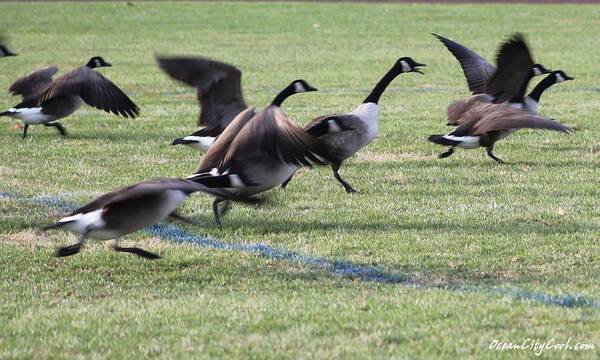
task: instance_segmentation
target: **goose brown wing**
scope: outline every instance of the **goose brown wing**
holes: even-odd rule
[[[477,53],[464,46],[437,34],[432,33],[432,35],[442,42],[445,46],[454,56],[459,62],[462,68],[470,90],[474,94],[480,94],[485,93],[488,83],[492,78],[496,71],[496,67],[487,61]]]
[[[487,88],[486,93],[494,96],[496,103],[501,103],[511,99],[517,95],[522,84],[528,73],[534,64],[532,57],[522,34],[518,33],[501,45],[496,61],[498,67],[496,72],[490,81]]]
[[[139,110],[136,104],[119,88],[113,83],[101,74],[87,67],[81,67],[70,72],[62,76],[52,83],[41,95],[39,102],[41,104],[55,98],[72,95],[76,95],[81,97],[85,103],[102,110],[126,117],[134,118],[139,114]]]
[[[214,168],[218,168],[227,156],[231,157],[229,154],[231,145],[236,137],[247,124],[251,121],[255,114],[254,108],[247,108],[236,116],[215,141],[202,158],[196,173],[210,172]]]
[[[271,123],[272,130],[265,132],[263,148],[266,153],[273,156],[277,154],[283,162],[296,165],[312,166],[313,163],[320,164],[326,164],[331,157],[325,145],[314,136],[304,130],[291,121],[278,107],[272,107],[267,110],[267,117],[271,111],[274,122],[264,122]],[[269,143],[271,131],[274,133],[275,141]]]
[[[197,99],[201,109],[198,124],[206,127],[224,129],[233,119],[236,115],[248,107],[243,99],[241,84],[241,71],[232,65],[201,57],[157,57],[157,61],[161,69],[171,77],[197,89]]]
[[[254,115],[232,140],[227,144],[228,138],[222,139],[234,124],[237,119],[229,126],[217,141],[227,145],[227,149],[220,157],[218,164],[213,161],[210,166],[206,165],[201,167],[204,172],[209,171],[213,168],[218,168],[219,172],[227,171],[235,163],[251,162],[255,158],[266,156],[286,164],[310,166],[315,163],[322,164],[330,157],[326,148],[320,141],[289,120],[278,107],[271,106],[259,113]],[[215,148],[216,142],[209,150],[220,151]]]
[[[571,131],[569,128],[549,118],[532,114],[524,110],[512,108],[507,104],[485,104],[482,108],[480,114],[480,120],[473,125],[473,135],[481,135],[493,131],[500,131],[512,129],[527,128],[545,129],[563,132],[567,132]]]
[[[462,124],[468,120],[466,115],[470,109],[476,106],[481,103],[492,103],[493,99],[492,97],[486,94],[478,94],[465,99],[454,101],[447,109],[447,125],[457,126]]]
[[[52,77],[59,69],[55,66],[50,66],[45,68],[40,69],[18,79],[9,87],[9,92],[13,95],[20,95],[24,98],[28,98],[41,92],[47,88],[52,82]]]

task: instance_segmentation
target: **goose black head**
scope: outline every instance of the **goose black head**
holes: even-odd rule
[[[412,58],[408,57],[401,57],[403,58],[399,58],[394,66],[395,69],[400,73],[416,72],[422,74],[424,74],[420,71],[419,67],[423,67],[427,65],[419,63],[418,63],[413,60]]]
[[[555,78],[555,82],[557,83],[570,80],[573,80],[574,78],[569,76],[561,70],[557,70],[559,71],[553,71],[552,74],[553,74]]]
[[[6,46],[2,45],[0,45],[0,57],[14,56],[18,55],[16,54],[11,52]]]
[[[301,79],[298,79],[293,81],[276,96],[270,105],[277,106],[281,106],[284,100],[290,96],[295,94],[314,91],[317,91],[317,89],[309,85],[306,81]]]
[[[97,56],[90,58],[90,59],[86,65],[88,67],[94,69],[92,68],[104,67],[108,67],[112,66],[111,64],[106,62],[101,56]]]
[[[539,64],[534,64],[531,69],[533,73],[534,76],[539,76],[541,75],[550,73],[552,71]]]
[[[298,80],[294,80],[290,85],[290,88],[294,87],[293,88],[293,92],[296,93],[300,93],[313,91],[317,91],[317,89],[309,85],[306,81],[301,79],[296,79]]]

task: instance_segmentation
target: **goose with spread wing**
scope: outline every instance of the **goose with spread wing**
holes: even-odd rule
[[[46,126],[55,127],[62,136],[66,135],[65,128],[57,121],[74,113],[85,103],[98,109],[128,118],[135,118],[139,113],[139,107],[116,85],[94,69],[100,67],[112,66],[101,57],[97,56],[91,58],[85,66],[73,70],[53,81],[52,77],[57,72],[58,68],[54,66],[43,68],[19,79],[10,86],[9,91],[12,95],[22,95],[22,102],[7,110],[0,113],[0,116],[8,116],[22,120],[24,124],[22,138],[26,137],[29,126],[33,124],[42,124]]]
[[[252,196],[274,188],[292,176],[299,167],[326,163],[329,156],[327,149],[321,142],[291,121],[280,109],[281,103],[291,95],[316,90],[303,80],[295,80],[279,93],[267,108],[258,112],[251,108],[247,108],[235,117],[203,157],[195,174],[187,178],[206,186],[203,191],[214,196],[213,211],[217,224],[221,223],[221,216],[228,208],[229,200],[244,202],[255,201]],[[219,203],[227,201],[223,209],[219,209]]]
[[[198,123],[202,128],[187,136],[175,139],[171,145],[187,145],[198,150],[207,151],[214,141],[237,115],[248,107],[243,98],[241,82],[241,71],[232,65],[202,57],[157,57],[158,66],[172,78],[196,89],[198,104],[200,108]]]

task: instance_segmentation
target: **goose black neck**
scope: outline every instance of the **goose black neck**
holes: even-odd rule
[[[279,93],[274,99],[270,105],[280,107],[283,102],[290,96],[296,93],[295,92],[293,88],[294,87],[288,86]]]
[[[528,96],[537,102],[539,102],[540,98],[544,91],[550,87],[555,84],[556,81],[553,73],[545,78],[539,83],[538,83]]]
[[[519,91],[510,101],[512,103],[519,103],[523,101],[524,99],[528,84],[533,77],[534,73],[533,69],[530,69],[525,77],[522,82]]]
[[[382,94],[390,83],[396,77],[401,73],[394,68],[392,68],[384,75],[372,90],[370,94],[366,97],[363,103],[373,103],[377,104]]]

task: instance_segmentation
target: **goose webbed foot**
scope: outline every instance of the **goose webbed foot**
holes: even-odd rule
[[[446,158],[450,156],[454,153],[454,148],[452,147],[447,150],[447,151],[442,153],[438,155],[438,158]]]
[[[501,159],[497,157],[493,154],[493,146],[491,147],[487,147],[486,150],[487,155],[491,158],[497,162],[501,164],[507,164],[506,162]]]
[[[333,164],[332,167],[335,179],[342,184],[345,189],[346,193],[350,194],[351,193],[356,193],[356,190],[352,188],[352,186],[344,180],[341,177],[338,171],[341,165],[342,164]]]
[[[65,129],[60,123],[56,122],[53,122],[49,123],[45,123],[44,126],[49,127],[55,127],[60,134],[62,136],[66,136],[66,131]]]
[[[81,249],[88,235],[92,230],[93,229],[88,228],[83,234],[79,242],[75,244],[63,247],[61,247],[56,251],[55,256],[58,257],[64,257],[73,255],[78,253]]]
[[[149,252],[140,248],[134,247],[121,247],[117,245],[115,245],[114,247],[113,245],[113,250],[119,252],[124,252],[131,253],[150,260],[159,259],[160,257],[159,255]]]
[[[73,255],[77,253],[81,250],[82,245],[81,243],[77,243],[72,245],[61,247],[56,251],[55,256],[58,257],[64,257]]]

